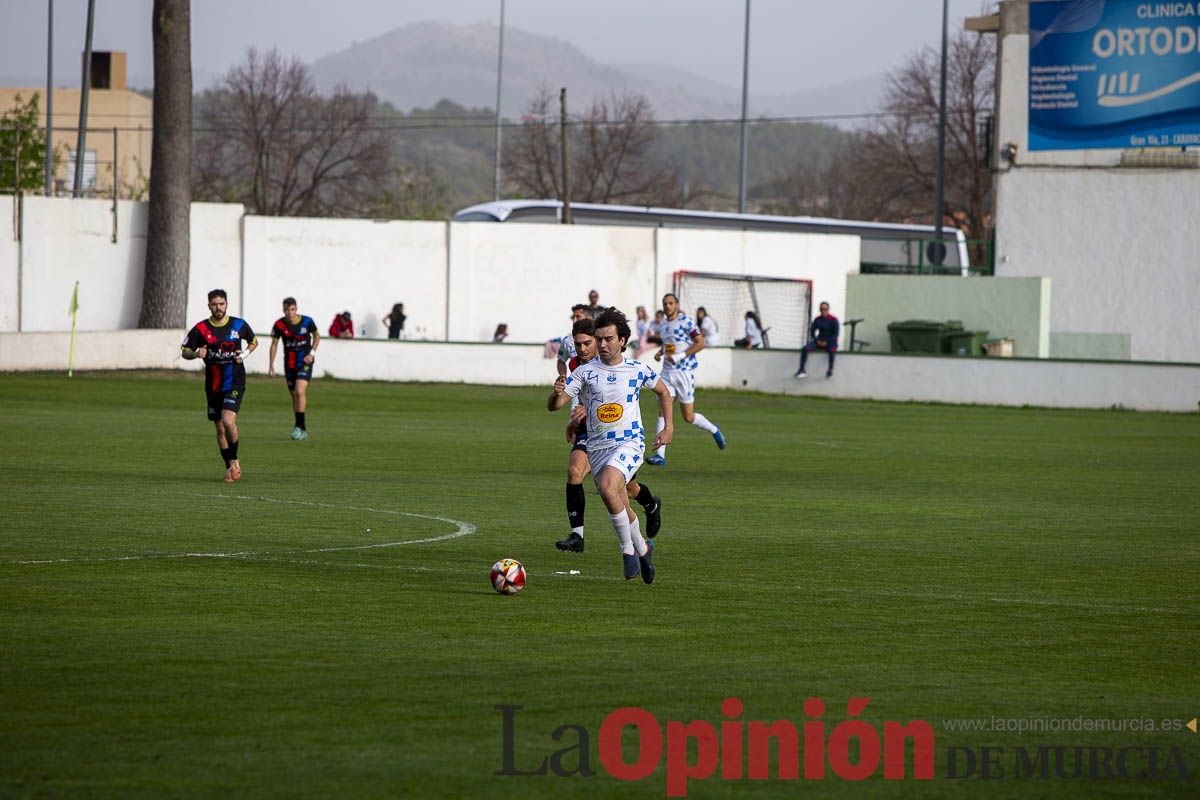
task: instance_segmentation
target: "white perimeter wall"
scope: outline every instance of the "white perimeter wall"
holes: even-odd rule
[[[835,379],[792,380],[797,361],[796,351],[750,351],[724,348],[702,353],[698,384],[707,388],[725,387],[766,392],[846,398],[1020,406],[1107,408],[1192,412],[1200,408],[1200,365],[1083,362],[1036,359],[1002,359],[839,354]],[[543,385],[548,391],[555,375],[553,361],[544,358],[541,345],[327,340],[318,352],[317,373],[341,378],[410,381],[465,382],[500,385]],[[77,336],[75,367],[80,370],[150,368],[199,370],[199,363],[182,361],[178,349],[184,330],[83,333]],[[66,333],[0,334],[0,371],[66,370],[70,335]],[[262,347],[246,361],[251,373],[265,373],[268,357]],[[818,354],[813,376],[820,376],[825,354]],[[278,391],[285,391],[280,378]]]
[[[587,301],[588,290],[596,288],[602,305],[616,305],[632,318],[636,306],[655,302],[655,229],[577,225],[451,223],[448,280],[450,302],[448,339],[462,341],[490,341],[499,323],[507,324],[511,341],[536,342],[563,336],[570,331],[570,306]]]
[[[187,297],[187,318],[198,320],[207,316],[207,292],[218,287],[227,291],[230,308],[236,316],[243,305],[241,286],[242,258],[241,229],[244,210],[242,205],[201,203],[193,203],[191,210],[190,235],[190,270]]]
[[[387,332],[381,321],[396,301],[405,303],[406,333],[413,338],[444,339],[446,323],[446,223],[435,222],[281,218],[248,216],[243,218],[244,252],[244,301],[237,307],[257,331],[265,332],[281,314],[281,300],[288,295],[296,297],[300,312],[313,318],[323,335],[327,332],[335,314],[350,310],[358,336],[385,337]],[[203,304],[197,309],[188,308],[199,320],[207,312]]]
[[[71,328],[68,310],[75,282],[79,281],[80,303],[77,330],[110,330],[136,327],[141,304],[147,216],[147,204],[122,201],[118,203],[118,242],[112,243],[113,223],[111,200],[66,201],[40,197],[24,197],[19,251],[16,261],[19,266],[21,331],[57,331]],[[11,224],[3,234],[11,239]]]
[[[997,276],[1048,276],[1052,285],[1052,332],[1129,334],[1132,360],[1200,362],[1200,170],[1012,170],[998,183],[997,206],[1003,210],[997,233]]]
[[[0,331],[14,331],[19,329],[19,287],[18,272],[19,244],[13,234],[15,197],[0,194]]]
[[[1001,4],[997,119],[996,276],[1050,277],[1052,284],[1052,333],[1130,334],[1132,360],[1200,362],[1200,169],[1121,168],[1119,149],[1029,152],[1028,144],[1028,0],[1012,0]],[[1017,157],[1010,163],[998,155],[1007,143],[1017,146]]]
[[[187,320],[204,319],[209,289],[226,290],[232,312],[247,319],[256,332],[266,333],[281,312],[280,301],[290,294],[325,332],[336,313],[350,309],[359,337],[385,337],[382,321],[396,301],[405,303],[407,339],[490,342],[498,323],[508,324],[510,342],[543,342],[569,332],[569,306],[586,300],[589,289],[597,289],[602,304],[618,306],[632,316],[637,305],[655,308],[678,270],[759,275],[813,280],[816,299],[828,299],[838,314],[844,305],[845,276],[858,271],[859,240],[854,236],[583,226],[277,218],[245,216],[243,206],[197,203],[191,210],[191,267],[187,297]],[[75,280],[80,282],[79,331],[136,328],[141,299],[146,223],[146,204],[122,203],[118,242],[111,242],[112,224],[110,201],[28,198],[25,203],[22,240],[0,234],[0,331],[69,331],[68,305]],[[4,196],[0,209],[11,221],[12,199]]]

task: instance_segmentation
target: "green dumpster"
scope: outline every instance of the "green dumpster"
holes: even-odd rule
[[[927,320],[908,320],[893,322],[888,325],[891,348],[892,353],[916,352],[937,354],[943,352],[943,338],[947,329],[947,323]]]
[[[983,345],[988,336],[988,331],[952,331],[945,334],[949,347],[949,352],[956,356],[983,356]]]

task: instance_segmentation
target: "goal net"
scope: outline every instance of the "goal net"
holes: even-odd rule
[[[726,346],[745,336],[745,313],[755,310],[765,331],[764,347],[798,349],[807,343],[812,304],[812,285],[810,280],[757,276],[679,271],[674,274],[673,287],[682,310],[695,320],[697,308],[704,307],[707,314],[717,323],[720,345]]]

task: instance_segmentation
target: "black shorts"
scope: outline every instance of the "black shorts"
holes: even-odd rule
[[[312,370],[316,360],[310,364],[304,364],[303,362],[295,369],[285,369],[285,380],[289,390],[293,391],[297,380],[311,381]]]
[[[210,391],[206,390],[207,408],[208,419],[215,422],[220,419],[223,411],[231,411],[238,414],[245,392],[245,387],[236,387],[226,392],[218,391]]]
[[[577,429],[575,438],[571,448],[572,451],[576,451],[587,452],[587,444],[588,434],[585,420]]]

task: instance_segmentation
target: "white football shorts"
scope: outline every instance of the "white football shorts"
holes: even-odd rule
[[[598,480],[605,467],[611,466],[621,471],[624,476],[626,482],[632,479],[643,464],[644,445],[641,441],[621,443],[615,447],[600,449],[589,448],[587,453],[592,474]]]
[[[695,376],[693,371],[674,369],[673,370],[661,372],[661,377],[669,392],[676,401],[682,404],[693,404],[695,397]]]

